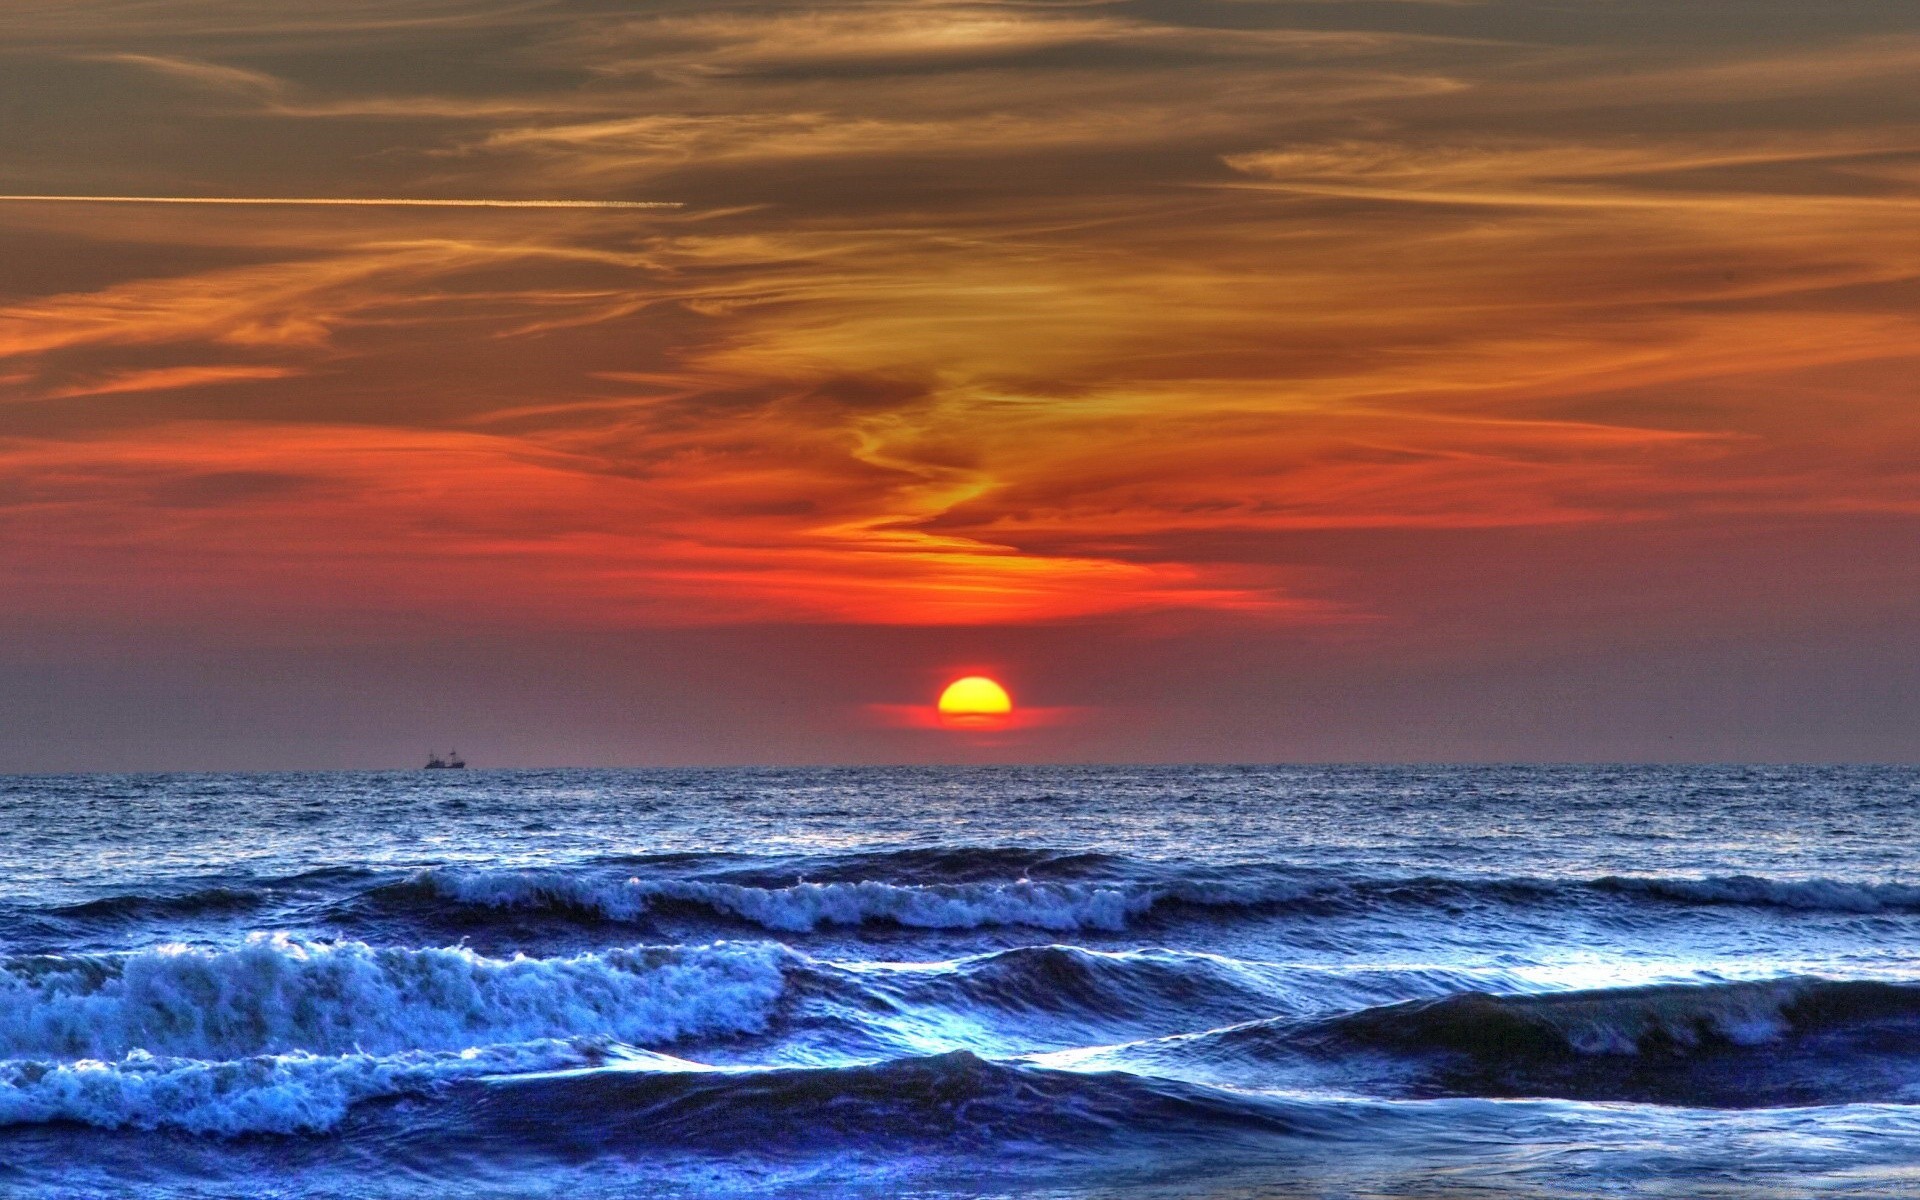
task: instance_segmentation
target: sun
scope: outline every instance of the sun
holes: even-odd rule
[[[943,724],[963,728],[996,728],[1008,723],[1013,707],[1011,697],[1001,684],[986,676],[968,676],[951,682],[940,695],[936,707]]]

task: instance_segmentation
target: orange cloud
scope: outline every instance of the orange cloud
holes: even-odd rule
[[[122,438],[53,445],[0,444],[0,469],[16,501],[0,513],[15,548],[54,581],[104,576],[122,555],[164,560],[181,580],[209,571],[212,587],[244,586],[261,604],[323,603],[402,612],[435,605],[451,619],[497,616],[504,596],[507,611],[555,624],[593,627],[637,619],[677,624],[787,617],[891,623],[972,623],[1082,615],[1201,603],[1260,609],[1273,603],[1256,589],[1209,582],[1193,568],[1026,555],[974,540],[881,530],[808,530],[778,513],[713,515],[710,476],[663,487],[601,474],[562,454],[534,454],[518,442],[468,434],[431,435],[341,427],[286,430],[182,424]]]
[[[231,365],[227,366],[183,366],[117,373],[86,382],[71,384],[43,394],[38,398],[48,400],[166,390],[211,385],[287,378],[299,372],[285,367]]]
[[[139,601],[210,612],[237,592],[274,611],[604,626],[741,621],[993,624],[1188,610],[1307,625],[1365,620],[1370,605],[1293,548],[1310,531],[1644,527],[1666,521],[1912,511],[1920,136],[1889,88],[1914,48],[1901,38],[1691,50],[1662,43],[1530,46],[1483,35],[1492,10],[1438,4],[1460,36],[1422,34],[1378,6],[1318,6],[1315,31],[1289,6],[1240,6],[1232,30],[1094,6],[906,2],[587,16],[364,1],[300,21],[235,5],[142,9],[173,40],[137,48],[92,46],[76,22],[34,18],[63,63],[91,56],[239,97],[221,136],[351,147],[290,195],[685,196],[686,211],[645,217],[614,211],[0,211],[0,231],[47,250],[0,310],[0,371],[44,390],[0,415],[0,522],[37,579],[11,602],[56,608],[105,578],[151,578]],[[259,75],[246,47],[352,35],[430,52],[420,14],[512,43],[469,95],[426,94],[411,79]],[[261,169],[237,153],[190,190],[133,161],[114,193],[257,195]],[[95,180],[72,161],[44,178]],[[1792,115],[1752,100],[1796,96]]]

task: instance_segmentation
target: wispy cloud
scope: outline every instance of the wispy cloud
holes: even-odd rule
[[[1920,64],[1920,38],[1905,29],[1836,43],[1749,47],[1743,53],[1720,51],[1689,62],[1651,66],[1619,62],[1617,55],[1611,64],[1561,78],[1512,83],[1495,89],[1513,100],[1540,104],[1551,110],[1686,104],[1718,107],[1771,98],[1807,97],[1847,90],[1870,92],[1888,86],[1902,89]]]
[[[599,72],[616,74],[640,72],[690,78],[819,69],[891,67],[923,70],[996,61],[1039,52],[1108,47],[1158,49],[1209,56],[1311,59],[1377,54],[1415,44],[1446,43],[1449,39],[1389,31],[1252,28],[1222,29],[1138,20],[1102,12],[1096,6],[1051,8],[1008,4],[907,1],[833,6],[793,11],[729,11],[649,17],[603,23],[553,46],[589,63]]]
[[[123,44],[135,38],[166,42],[205,39],[327,38],[550,24],[558,18],[537,0],[405,0],[335,0],[321,7],[299,0],[23,0],[0,9],[0,31],[17,44],[87,44],[102,41],[102,30],[111,30],[110,40]]]
[[[121,53],[115,54],[81,56],[82,60],[120,64],[144,70],[198,87],[224,92],[255,96],[273,96],[285,91],[284,81],[265,73],[206,61],[153,54]]]
[[[374,207],[553,209],[671,209],[683,206],[676,202],[560,199],[301,197],[218,197],[79,195],[0,195],[0,202],[39,203],[90,203],[200,205],[264,205]]]
[[[206,365],[202,366],[179,366],[120,372],[81,382],[71,383],[40,394],[39,398],[49,400],[171,390],[212,385],[284,379],[299,373],[296,369],[284,367],[237,365]]]

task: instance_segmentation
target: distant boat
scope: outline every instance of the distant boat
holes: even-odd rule
[[[452,750],[445,758],[436,752],[430,752],[430,756],[425,769],[464,769],[467,765],[456,750]]]

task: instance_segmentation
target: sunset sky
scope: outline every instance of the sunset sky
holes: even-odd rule
[[[737,3],[716,0],[13,0],[0,7],[0,192],[11,196],[642,201],[679,207],[453,207],[0,201],[0,769],[413,766],[428,745],[457,745],[477,765],[1079,760],[1920,758],[1920,17],[1912,0],[1221,0]],[[978,671],[1061,719],[989,737],[877,719]]]

